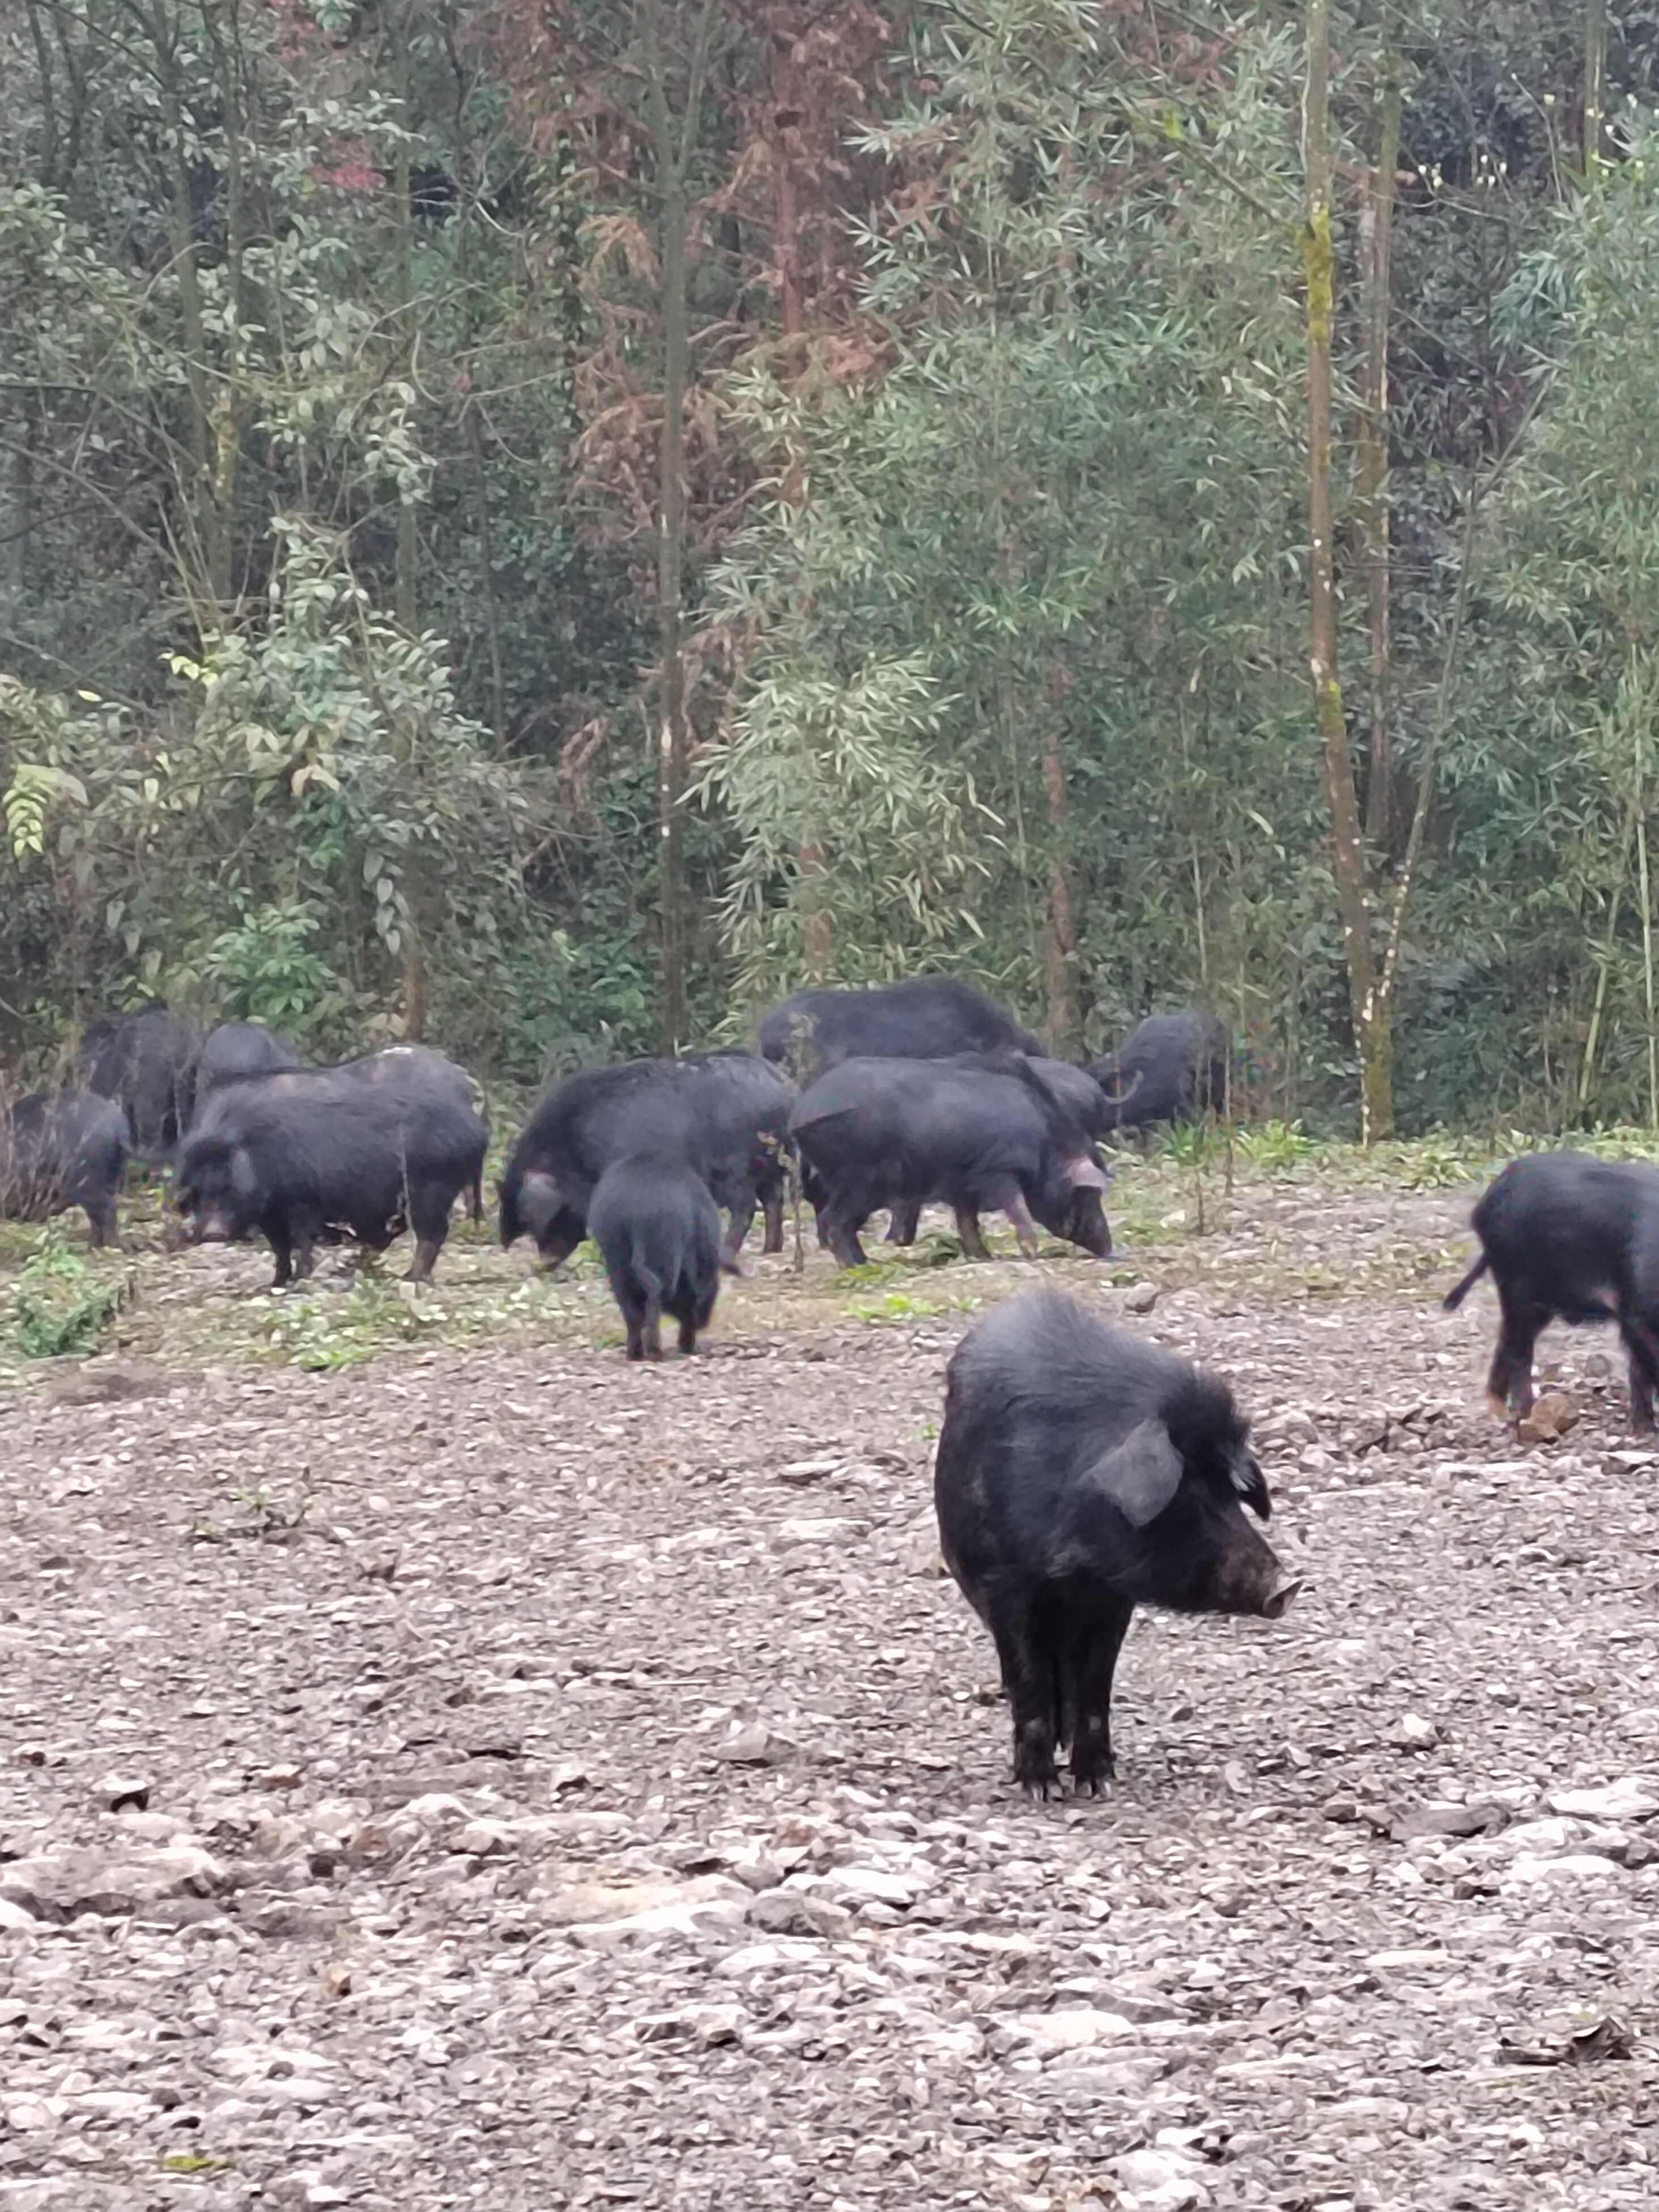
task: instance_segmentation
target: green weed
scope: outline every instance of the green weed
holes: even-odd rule
[[[311,1504],[311,1491],[304,1486],[295,1499],[283,1501],[262,1488],[234,1490],[230,1498],[241,1517],[224,1526],[204,1517],[192,1524],[188,1534],[191,1541],[204,1544],[247,1540],[282,1545],[295,1543],[303,1534]]]
[[[27,1359],[52,1358],[89,1351],[111,1324],[119,1309],[122,1295],[119,1284],[95,1272],[82,1254],[70,1245],[62,1229],[53,1224],[40,1233],[37,1247],[21,1271],[14,1301],[13,1334],[21,1353]]]
[[[1289,1124],[1275,1120],[1237,1131],[1235,1140],[1237,1152],[1249,1169],[1270,1176],[1289,1173],[1317,1156],[1321,1148],[1316,1139],[1305,1133],[1299,1121]]]

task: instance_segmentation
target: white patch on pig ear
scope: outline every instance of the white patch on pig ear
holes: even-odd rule
[[[257,1193],[258,1181],[252,1164],[245,1148],[237,1146],[232,1149],[230,1156],[230,1177],[233,1187],[240,1196],[252,1197]]]
[[[1171,1503],[1183,1477],[1184,1463],[1162,1422],[1152,1419],[1140,1423],[1121,1443],[1094,1462],[1087,1478],[1099,1486],[1133,1527],[1146,1526]]]
[[[1103,1168],[1085,1158],[1080,1158],[1067,1164],[1066,1172],[1072,1187],[1079,1189],[1090,1188],[1103,1192],[1109,1188],[1109,1175]]]

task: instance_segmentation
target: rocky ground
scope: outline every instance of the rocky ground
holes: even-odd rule
[[[0,2212],[149,2212],[149,2207],[575,2208],[1283,2208],[1283,2212],[1647,2207],[1659,2193],[1659,1455],[1632,1448],[1605,1338],[1547,1338],[1577,1420],[1559,1442],[1517,1440],[1480,1408],[1491,1297],[1442,1316],[1468,1194],[1356,1193],[1306,1182],[1239,1190],[1202,1248],[1152,1225],[1131,1255],[1157,1303],[1131,1323],[1228,1370],[1255,1417],[1281,1549],[1310,1585],[1283,1625],[1139,1618],[1120,1674],[1119,1784],[1107,1799],[1028,1805],[1014,1793],[990,1646],[937,1565],[927,1484],[945,1359],[969,1312],[1030,1277],[1018,1266],[928,1270],[934,1310],[887,1293],[863,1305],[769,1261],[739,1289],[706,1358],[641,1373],[558,1317],[499,1346],[406,1351],[331,1373],[168,1352],[83,1363],[11,1397],[0,1425]],[[257,1297],[265,1263],[246,1253],[139,1262],[170,1299]],[[1044,1270],[1108,1309],[1147,1299],[1082,1260]]]

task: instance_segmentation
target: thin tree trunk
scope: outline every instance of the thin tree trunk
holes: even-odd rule
[[[1659,1127],[1659,1036],[1656,1036],[1655,977],[1651,891],[1648,861],[1644,799],[1638,798],[1637,824],[1639,894],[1642,901],[1642,932],[1649,1098],[1648,1126]]]
[[[414,300],[410,144],[409,133],[410,68],[405,21],[396,19],[392,33],[396,44],[393,77],[403,131],[395,153],[392,191],[394,201],[393,297],[403,376],[412,386],[416,371],[416,333]],[[398,510],[395,576],[395,611],[399,626],[412,637],[418,630],[418,545],[416,511],[410,490],[400,488]]]
[[[1050,839],[1047,929],[1044,946],[1049,1040],[1057,1056],[1069,1056],[1080,1043],[1080,1025],[1076,990],[1076,936],[1072,886],[1066,861],[1067,794],[1057,726],[1053,707],[1042,730],[1042,766]]]
[[[683,808],[687,750],[683,623],[685,495],[683,449],[688,346],[685,286],[685,197],[684,181],[672,164],[663,185],[661,216],[664,356],[659,578],[661,711],[659,772],[660,860],[663,1050],[677,1052],[686,1034],[686,930]]]
[[[695,36],[680,131],[677,134],[669,111],[659,0],[638,0],[648,72],[647,90],[659,196],[659,250],[663,351],[663,422],[660,450],[659,560],[658,567],[660,714],[658,759],[661,975],[660,1036],[665,1053],[676,1052],[687,1036],[687,896],[684,863],[684,802],[689,751],[684,647],[684,588],[686,504],[684,460],[684,414],[689,374],[689,305],[686,290],[687,179],[691,152],[696,143],[703,71],[713,16],[713,0],[705,0]]]
[[[1310,509],[1310,671],[1332,839],[1332,861],[1347,968],[1352,1023],[1361,1066],[1361,1139],[1368,1144],[1392,1133],[1392,1036],[1385,1012],[1378,1004],[1364,846],[1352,763],[1348,748],[1338,667],[1332,508],[1332,329],[1334,260],[1331,226],[1332,160],[1329,116],[1329,0],[1308,0],[1308,55],[1304,125],[1306,202],[1303,249],[1307,306]]]
[[[817,983],[830,981],[834,944],[833,915],[825,900],[823,880],[826,869],[823,848],[815,837],[804,838],[798,849],[797,861],[803,928],[803,951],[808,981]]]
[[[799,195],[793,134],[798,118],[792,40],[782,34],[774,41],[772,89],[773,252],[779,276],[781,332],[786,342],[799,338],[804,328]],[[834,915],[823,894],[826,857],[819,823],[805,825],[798,848],[797,864],[802,894],[803,951],[810,981],[829,981],[834,953]],[[791,442],[787,451],[781,495],[792,507],[800,506],[805,497],[805,471],[799,450]]]
[[[504,747],[506,737],[506,696],[500,600],[495,574],[492,511],[482,417],[474,391],[470,389],[463,403],[462,421],[473,478],[479,549],[479,593],[490,670],[491,724],[498,748]],[[471,379],[477,341],[477,301],[471,271],[471,246],[479,200],[467,111],[469,78],[456,42],[453,23],[446,20],[443,34],[454,88],[453,131],[458,183],[461,197],[456,213],[460,228],[457,237],[456,267],[460,298],[464,360]]]
[[[394,234],[392,276],[395,320],[404,379],[413,387],[416,367],[412,207],[410,140],[410,68],[406,15],[394,9],[388,19],[393,46],[392,77],[404,132],[395,153],[392,185]],[[429,988],[426,926],[430,910],[424,854],[413,847],[405,856],[404,879],[405,913],[401,948],[403,1035],[407,1041],[419,1041],[425,1032]],[[411,638],[419,631],[419,596],[417,514],[411,489],[399,487],[394,578],[395,615],[399,628]],[[411,780],[420,773],[415,749],[418,740],[412,731],[404,741],[404,762]]]
[[[185,488],[185,510],[200,565],[198,578],[182,580],[197,607],[198,627],[210,635],[222,626],[230,599],[231,544],[219,504],[225,471],[219,453],[220,409],[209,376],[207,342],[196,250],[184,104],[179,81],[179,60],[174,36],[163,9],[157,6],[148,25],[156,55],[167,141],[169,194],[167,217],[173,268],[178,286],[188,398],[187,436],[193,481]]]
[[[1603,161],[1605,143],[1605,82],[1607,28],[1606,0],[1586,0],[1583,106],[1583,165],[1587,178],[1595,178]]]
[[[1357,522],[1367,594],[1370,723],[1366,793],[1365,835],[1374,852],[1386,848],[1390,830],[1390,514],[1388,492],[1389,418],[1388,355],[1389,331],[1391,234],[1401,118],[1401,91],[1392,53],[1386,58],[1378,155],[1360,217],[1360,248],[1365,300],[1366,343],[1358,430]]]

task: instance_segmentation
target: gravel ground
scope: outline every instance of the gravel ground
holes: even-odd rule
[[[153,2207],[791,2208],[1403,2208],[1643,2207],[1659,2197],[1659,1455],[1632,1448],[1607,1338],[1547,1338],[1577,1422],[1559,1443],[1521,1443],[1480,1409],[1491,1295],[1445,1318],[1425,1290],[1377,1287],[1391,1267],[1443,1289],[1468,1200],[1300,1187],[1241,1193],[1201,1273],[1148,1256],[1159,1299],[1133,1323],[1234,1378],[1276,1491],[1275,1541],[1310,1585],[1283,1625],[1138,1618],[1119,1677],[1119,1783],[1109,1797],[1030,1806],[1014,1793],[991,1647],[937,1565],[927,1464],[957,1312],[882,1327],[786,1301],[767,1332],[768,1261],[698,1360],[643,1373],[570,1333],[497,1351],[404,1354],[333,1376],[245,1365],[11,1401],[0,1535],[0,2212],[134,2212]],[[987,1301],[1031,1276],[1008,1266],[939,1270],[933,1282]],[[1084,1261],[1046,1270],[1111,1310],[1127,1297]],[[252,1287],[266,1263],[246,1254],[153,1264],[232,1267]]]

